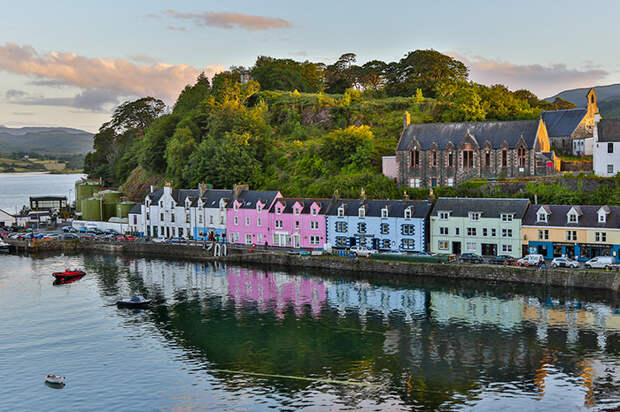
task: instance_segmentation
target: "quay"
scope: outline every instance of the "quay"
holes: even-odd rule
[[[134,256],[192,260],[207,262],[220,262],[238,264],[313,269],[334,272],[352,272],[358,275],[369,274],[384,274],[391,277],[431,277],[492,282],[509,282],[535,285],[574,288],[603,289],[620,292],[620,272],[589,269],[578,269],[552,268],[542,269],[484,264],[442,263],[387,261],[378,259],[352,258],[327,255],[292,255],[283,250],[263,249],[250,251],[248,247],[229,245],[228,256],[215,256],[198,245],[153,243],[147,242],[103,242],[89,241],[65,242],[41,240],[35,242],[8,240],[12,251],[32,253],[51,251],[58,251],[68,253],[104,253]]]

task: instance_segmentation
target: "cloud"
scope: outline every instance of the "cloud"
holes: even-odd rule
[[[474,81],[488,85],[497,84],[503,84],[512,90],[523,89],[528,89],[540,97],[548,97],[567,89],[593,86],[605,79],[610,73],[602,68],[589,66],[582,70],[567,67],[565,64],[560,63],[546,66],[538,64],[522,65],[512,63],[505,61],[489,59],[481,56],[468,57],[454,52],[445,53],[461,61],[470,68],[470,78]]]
[[[8,99],[16,98],[21,97],[26,95],[27,93],[23,91],[14,89],[10,89],[6,91],[5,96]]]
[[[48,97],[37,95],[36,96],[24,94],[18,96],[8,97],[9,103],[30,106],[61,106],[93,111],[106,111],[106,107],[117,106],[123,96],[117,92],[104,89],[88,89],[74,96],[66,97]]]
[[[276,18],[252,15],[240,13],[213,12],[191,13],[180,12],[170,9],[164,12],[164,14],[180,20],[191,20],[196,24],[200,26],[215,27],[225,29],[231,29],[238,28],[250,31],[261,31],[266,30],[291,28],[292,24],[288,21],[281,18]]]
[[[185,31],[187,30],[186,27],[182,26],[173,26],[169,25],[168,27],[167,25],[167,29],[171,31]]]
[[[88,103],[90,108],[99,106],[97,104],[105,95],[109,102],[112,96],[151,96],[161,98],[171,104],[185,86],[194,82],[198,75],[203,71],[209,78],[219,71],[225,70],[223,66],[209,66],[198,68],[183,64],[173,65],[159,62],[148,65],[140,65],[121,58],[91,58],[72,53],[51,52],[42,55],[29,45],[20,46],[14,43],[6,43],[4,46],[0,45],[0,71],[35,77],[35,81],[50,81],[78,87],[86,91],[73,97],[73,101]],[[53,97],[49,102],[55,102]]]
[[[130,59],[137,63],[141,63],[149,65],[155,64],[160,60],[152,56],[144,54],[133,54],[128,56]]]
[[[18,116],[33,116],[36,114],[33,112],[14,112],[11,114]]]

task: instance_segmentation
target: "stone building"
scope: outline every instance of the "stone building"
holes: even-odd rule
[[[599,114],[599,110],[597,104],[597,96],[594,89],[590,89],[586,95],[586,106],[578,108],[564,110],[546,111],[541,113],[542,120],[545,122],[551,146],[562,153],[577,155],[582,154],[591,155],[592,146],[591,141],[593,134],[595,115]]]
[[[492,178],[526,176],[537,176],[553,174],[560,170],[554,154],[550,150],[550,144],[545,124],[542,119],[532,120],[481,122],[409,124],[409,115],[406,113],[402,132],[396,150],[396,160],[398,167],[397,183],[413,187],[452,186],[474,178]]]

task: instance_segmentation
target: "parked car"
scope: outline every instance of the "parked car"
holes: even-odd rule
[[[79,236],[77,234],[71,233],[70,233],[63,234],[62,239],[63,240],[68,241],[79,240]]]
[[[551,263],[551,267],[555,268],[560,267],[579,268],[579,263],[566,257],[558,257],[553,259]]]
[[[484,259],[479,255],[472,253],[465,253],[461,255],[459,260],[462,262],[471,263],[483,263]]]
[[[543,255],[539,254],[529,254],[518,260],[517,261],[516,265],[519,266],[538,266],[544,263],[544,259]]]
[[[166,241],[166,239],[162,238],[155,237],[150,240],[154,243],[165,243]]]
[[[73,233],[77,231],[76,229],[71,226],[66,226],[62,228],[62,231],[66,233]]]
[[[585,263],[585,267],[589,269],[591,268],[608,269],[612,267],[615,262],[614,257],[610,256],[599,256],[589,260]]]
[[[180,237],[175,237],[170,239],[166,242],[170,243],[179,244],[185,243],[185,239]]]
[[[125,235],[127,236],[122,236],[117,239],[122,242],[131,241],[135,241],[135,237],[133,236]]]
[[[409,252],[405,252],[409,255],[416,256],[432,256],[431,253],[427,252],[419,251],[411,251]]]
[[[501,265],[514,265],[516,261],[513,257],[506,255],[497,255],[488,260],[490,264]]]
[[[365,246],[354,246],[349,249],[350,253],[351,253],[357,256],[370,256],[368,255],[379,253],[375,250],[366,248]]]

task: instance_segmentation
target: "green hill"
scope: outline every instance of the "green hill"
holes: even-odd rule
[[[68,128],[54,127],[35,127],[11,128],[0,126],[0,152],[5,153],[20,152],[61,155],[70,154],[84,154],[92,149],[93,139],[93,134],[81,130]]]
[[[601,115],[605,118],[620,118],[620,84],[611,84],[613,85],[599,86],[595,86],[594,89],[597,95],[597,101]],[[568,101],[574,104],[578,107],[585,107],[587,103],[586,100],[586,96],[591,87],[587,87],[563,91],[545,100],[549,101],[553,101],[558,97]]]

